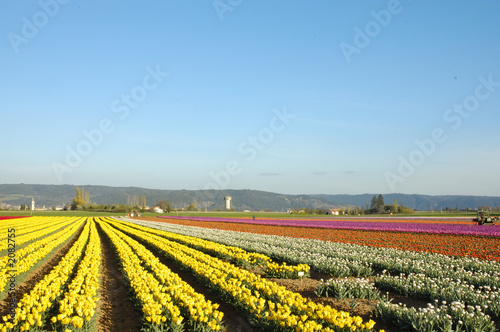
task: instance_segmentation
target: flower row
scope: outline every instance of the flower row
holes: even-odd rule
[[[31,221],[33,217],[10,217],[0,216],[0,232],[2,232],[2,234],[0,234],[0,239],[5,239],[6,237],[4,232],[8,229],[13,227],[17,229],[22,229],[27,227],[34,226],[32,222]]]
[[[157,232],[152,229],[146,229],[144,230],[161,236],[169,240],[174,241],[189,246],[193,248],[218,257],[224,259],[226,259],[238,265],[262,266],[267,264],[271,259],[265,255],[253,252],[246,251],[239,247],[224,245],[215,242],[202,239],[201,238],[164,231]]]
[[[459,279],[452,279],[443,277],[439,278],[429,277],[422,273],[417,274],[413,273],[407,275],[401,274],[397,276],[392,276],[384,273],[375,278],[375,285],[379,288],[385,290],[394,291],[407,296],[424,300],[431,300],[436,299],[449,302],[458,301],[467,305],[480,306],[486,314],[491,315],[495,320],[500,320],[500,289],[495,286],[490,286],[486,285],[477,287]]]
[[[117,251],[123,268],[145,316],[147,330],[154,331],[163,329],[177,331],[183,331],[184,320],[192,331],[217,331],[222,330],[221,320],[224,314],[217,310],[218,306],[205,299],[204,296],[194,291],[194,289],[164,265],[145,247],[110,225],[117,225],[108,219],[98,221]]]
[[[380,291],[375,285],[367,279],[362,279],[345,278],[341,279],[331,279],[320,284],[316,293],[319,296],[331,296],[341,300],[348,298],[361,299],[374,299],[378,302],[375,307],[375,311],[378,318],[401,328],[417,332],[426,331],[486,331],[490,332],[495,331],[494,323],[490,316],[486,315],[483,311],[487,311],[488,306],[475,306],[463,304],[463,301],[452,301],[450,305],[444,300],[438,305],[439,300],[434,300],[434,305],[429,302],[427,308],[420,308],[408,307],[403,304],[392,304],[388,296],[380,296]]]
[[[438,254],[408,251],[398,249],[373,247],[328,241],[287,237],[212,229],[206,228],[136,220],[130,219],[137,224],[146,224],[151,227],[181,234],[187,234],[227,245],[237,246],[249,251],[255,251],[292,264],[308,264],[314,269],[337,277],[360,276],[369,276],[375,272],[386,270],[391,274],[408,273],[423,273],[431,277],[446,277],[465,281],[475,286],[495,286],[500,288],[500,262],[484,260],[468,257],[455,257]]]
[[[341,278],[337,279],[330,279],[326,281],[322,280],[315,293],[319,297],[325,296],[326,297],[333,297],[340,300],[347,298],[365,299],[372,300],[381,298],[379,290],[366,278]]]
[[[33,328],[44,326],[47,322],[47,317],[48,313],[59,300],[64,291],[64,287],[72,275],[76,265],[82,256],[90,235],[91,224],[87,221],[80,236],[66,254],[54,268],[43,279],[39,281],[29,293],[24,294],[10,314],[2,317],[2,323],[0,326],[0,332],[9,331],[9,329],[14,329],[22,331],[28,331]]]
[[[269,277],[284,278],[293,278],[304,277],[309,275],[310,266],[306,264],[288,265],[286,263],[280,264],[272,261],[271,258],[263,254],[252,251],[247,251],[239,247],[226,245],[212,241],[202,239],[197,237],[164,231],[154,231],[148,227],[142,230],[159,235],[169,240],[177,242],[188,246],[219,258],[225,259],[240,266],[261,266],[264,270],[264,275]]]
[[[56,323],[61,326],[61,330],[67,330],[68,327],[73,327],[79,329],[90,330],[92,326],[94,316],[97,305],[99,284],[99,272],[101,257],[101,244],[94,219],[89,218],[90,228],[90,237],[83,258],[78,266],[75,277],[72,280],[68,287],[68,291],[64,293],[64,298],[59,303],[59,307],[58,314],[51,318],[52,323]]]
[[[253,220],[249,219],[231,218],[197,217],[162,216],[159,218],[174,219],[182,219],[202,221],[211,221],[235,223],[245,223],[265,225],[288,226],[315,228],[315,227],[341,229],[348,229],[385,231],[408,232],[444,234],[472,235],[500,237],[500,229],[497,227],[483,227],[478,225],[430,223],[381,222],[371,221],[333,220],[324,220],[312,219],[308,220],[294,219],[261,219]]]
[[[267,277],[282,278],[291,279],[302,278],[310,276],[309,272],[310,270],[310,266],[306,264],[291,265],[287,265],[286,262],[280,264],[273,262],[268,262],[266,266],[263,274]]]
[[[496,328],[490,317],[484,314],[479,307],[467,306],[458,301],[454,301],[448,305],[444,300],[440,306],[438,300],[435,300],[434,304],[428,304],[427,308],[420,308],[408,307],[400,303],[394,304],[387,301],[383,301],[376,306],[376,313],[381,319],[399,327],[403,329],[418,332],[449,331],[460,332],[466,332],[470,331],[479,332],[495,332]]]
[[[64,228],[60,228],[60,225],[56,226],[59,230],[51,235],[45,237],[9,254],[0,258],[0,292],[4,291],[11,274],[14,273],[18,276],[18,283],[20,277],[31,269],[34,265],[52,252],[56,248],[68,240],[81,226],[85,220],[85,218],[79,218],[67,223]],[[39,232],[44,232],[43,230]],[[39,236],[39,234],[34,236]]]
[[[15,243],[18,252],[20,247],[37,239],[41,238],[66,226],[76,219],[64,217],[60,218],[33,217],[28,219],[24,223],[18,224],[8,223],[4,229],[0,229],[0,252],[13,247],[8,243]],[[15,238],[12,238],[12,234],[14,234]],[[9,237],[12,240],[8,240]]]
[[[115,227],[140,239],[154,246],[166,256],[175,261],[182,267],[190,271],[196,277],[227,301],[236,307],[246,312],[263,327],[277,331],[347,331],[364,330],[371,331],[375,323],[371,320],[364,323],[361,317],[352,317],[349,313],[335,310],[329,306],[325,306],[311,302],[304,298],[300,294],[289,291],[284,287],[278,285],[250,272],[199,251],[139,229],[135,227],[126,226],[122,223],[114,223]]]
[[[12,220],[22,218],[27,218],[23,216],[0,216],[0,220]]]
[[[190,234],[194,236],[228,245],[240,247],[248,251],[255,251],[266,255],[274,259],[278,259],[293,265],[306,264],[317,271],[341,277],[362,275],[367,276],[373,273],[370,262],[360,262],[355,259],[349,259],[338,254],[338,246],[331,251],[324,245],[335,244],[331,242],[319,241],[315,243],[309,240],[241,232],[227,231],[197,227],[177,225],[165,223],[156,223],[146,222],[148,226],[167,231],[183,234]],[[140,225],[145,223],[138,220],[130,221]]]
[[[220,241],[226,244],[239,245],[247,250],[256,250],[275,258],[280,256],[283,260],[295,263],[306,262],[316,269],[321,270],[323,266],[337,262],[337,266],[329,270],[333,275],[343,275],[338,271],[346,273],[342,276],[353,276],[353,264],[347,269],[347,263],[354,264],[371,263],[370,268],[380,271],[384,269],[393,274],[406,273],[419,274],[426,283],[416,282],[407,278],[390,277],[384,274],[383,280],[377,283],[381,287],[383,282],[397,281],[397,286],[384,286],[390,290],[407,289],[398,291],[405,295],[431,300],[436,298],[450,302],[458,299],[469,305],[481,305],[484,310],[496,320],[498,316],[498,295],[497,291],[500,287],[500,263],[496,261],[488,261],[465,257],[453,257],[437,254],[421,253],[385,248],[378,248],[314,240],[298,239],[266,235],[225,231],[160,223],[150,223],[152,227],[157,227],[180,233],[188,232],[193,235]],[[317,292],[325,295],[328,290],[330,295],[335,294],[333,288],[338,285],[332,283],[332,287],[326,286]],[[351,284],[346,287],[338,287],[339,294],[355,291],[350,289]],[[386,306],[385,312],[396,311],[398,307]],[[418,315],[406,316],[407,322],[411,319],[420,319]],[[418,291],[428,296],[418,295]]]
[[[251,224],[199,221],[172,219],[161,219],[156,217],[147,219],[156,222],[162,221],[174,224],[194,226],[206,228],[271,235],[287,236],[297,238],[304,238],[372,246],[373,247],[398,248],[404,250],[439,253],[444,255],[473,257],[481,259],[500,261],[500,237],[484,237],[444,234],[397,232],[372,231],[351,229],[315,228],[283,226],[267,226]]]
[[[7,237],[5,233],[9,228],[13,228],[13,227],[19,230],[29,227],[37,227],[29,220],[32,218],[26,217],[4,217],[0,216],[0,221],[2,221],[0,224],[0,240],[4,240]]]

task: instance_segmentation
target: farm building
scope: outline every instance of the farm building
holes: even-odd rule
[[[158,213],[164,213],[164,210],[158,207],[154,207],[152,210],[153,212]]]
[[[341,215],[341,214],[343,215],[344,213],[342,209],[330,209],[327,211],[327,215]]]

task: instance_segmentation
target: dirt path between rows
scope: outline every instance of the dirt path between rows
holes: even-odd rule
[[[109,240],[98,223],[96,223],[97,228],[101,241],[101,282],[99,294],[100,300],[97,307],[96,313],[97,315],[96,330],[101,332],[135,332],[140,330],[140,317],[142,317],[141,311],[135,306],[129,298],[129,290],[124,276],[120,269],[119,262],[114,250]]]

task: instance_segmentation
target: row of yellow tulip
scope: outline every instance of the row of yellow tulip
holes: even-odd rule
[[[7,217],[7,219],[2,219],[6,217],[0,217],[1,219],[0,227],[0,231],[4,231],[11,227],[22,228],[29,226],[34,226],[32,222],[29,220],[33,217],[25,217],[13,218],[11,219]]]
[[[278,264],[274,262],[268,262],[268,263],[264,272],[264,275],[268,277],[283,278],[289,278],[306,277],[309,275],[310,267],[308,264],[288,265],[286,263]]]
[[[57,232],[38,241],[33,242],[26,246],[16,251],[13,257],[7,255],[0,258],[0,293],[4,291],[9,279],[12,274],[19,276],[28,271],[39,261],[45,257],[60,245],[69,239],[81,226],[85,220],[85,218],[78,218],[68,222],[65,228],[62,228]],[[33,236],[40,237],[39,235],[33,233]],[[53,227],[61,228],[58,225]],[[39,231],[44,233],[44,230]],[[19,282],[19,277],[17,279]]]
[[[33,328],[40,327],[45,325],[48,312],[59,299],[63,292],[63,287],[68,281],[77,263],[80,259],[83,253],[85,246],[89,239],[91,224],[87,222],[82,232],[77,240],[67,253],[53,269],[43,279],[39,281],[29,293],[24,294],[17,304],[13,313],[3,316],[0,327],[0,331],[4,332],[12,330],[29,331]]]
[[[157,234],[165,238],[191,247],[217,257],[229,260],[237,265],[244,266],[248,265],[255,266],[261,266],[264,270],[264,275],[269,277],[284,278],[296,278],[300,276],[304,277],[308,275],[310,268],[308,264],[288,265],[285,263],[279,264],[272,261],[270,257],[260,253],[250,252],[238,247],[225,245],[211,241],[189,236],[174,233],[146,227],[135,224],[126,223],[130,226],[146,232]]]
[[[127,226],[123,223],[111,222],[117,228],[136,237],[154,246],[163,253],[183,266],[189,268],[193,274],[226,298],[230,298],[235,306],[246,311],[263,325],[277,331],[320,331],[324,332],[335,331],[372,331],[375,322],[371,320],[364,323],[361,317],[352,317],[349,313],[335,310],[329,306],[325,306],[311,302],[304,298],[300,294],[289,291],[285,288],[252,273],[216,258],[176,242],[170,241],[162,237]]]
[[[35,225],[31,222],[30,221],[30,217],[25,217],[21,218],[7,219],[2,219],[0,223],[0,240],[6,239],[7,235],[6,237],[7,230],[11,228],[15,228],[20,230],[29,227],[37,227],[37,225]]]
[[[205,299],[203,295],[196,293],[192,287],[186,283],[176,274],[172,272],[164,265],[148,250],[142,245],[109,225],[109,219],[98,221],[104,231],[110,239],[118,254],[127,277],[141,305],[149,329],[153,331],[164,328],[182,332],[185,319],[190,331],[217,331],[222,330],[221,321],[224,314],[217,310],[218,306]]]
[[[65,331],[70,326],[85,330],[91,330],[94,316],[97,305],[99,284],[99,270],[101,258],[101,243],[94,219],[89,218],[90,228],[90,237],[86,248],[84,257],[80,263],[77,270],[76,275],[68,287],[68,291],[64,294],[64,298],[59,303],[59,314],[51,318],[51,321],[61,325]]]
[[[75,218],[70,219],[64,218],[63,224],[60,219],[56,222],[51,218],[33,218],[31,219],[37,223],[28,225],[22,228],[11,225],[9,229],[4,233],[8,239],[0,239],[0,252],[4,252],[0,257],[1,259],[5,259],[12,250],[4,251],[6,249],[15,247],[16,254],[18,257],[22,253],[21,249],[27,245],[42,239],[48,235],[62,229],[73,222],[74,222]]]
[[[0,229],[0,252],[1,252],[9,248],[9,243],[14,243],[17,248],[21,247],[25,243],[33,241],[39,237],[42,237],[64,226],[63,222],[69,219],[65,217],[59,218],[34,217],[32,218],[12,219],[15,220],[26,220],[21,223],[9,222],[4,228]],[[60,224],[58,228],[52,228],[53,226]]]
[[[159,235],[167,239],[181,243],[202,251],[233,262],[238,265],[264,266],[272,260],[267,256],[263,254],[252,252],[248,252],[241,248],[232,246],[223,245],[212,241],[204,240],[200,238],[178,234],[170,232],[149,228],[134,224],[127,223],[127,225],[152,233]]]
[[[17,218],[13,219],[1,219],[0,226],[0,253],[19,242],[16,238],[18,238],[23,235],[30,232],[30,228],[40,228],[40,226],[29,222],[29,218]]]

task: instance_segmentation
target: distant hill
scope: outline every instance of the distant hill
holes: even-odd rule
[[[290,195],[254,190],[163,190],[134,187],[119,187],[88,185],[83,185],[84,190],[90,192],[91,203],[108,204],[127,204],[127,198],[136,195],[140,197],[144,195],[148,205],[152,206],[160,200],[169,200],[172,206],[176,208],[185,208],[193,201],[198,208],[211,210],[218,209],[222,210],[225,206],[224,196],[232,196],[231,206],[238,211],[247,209],[253,211],[262,210],[285,211],[291,208],[334,208],[347,205],[353,205],[363,207],[370,203],[374,194],[346,195]],[[29,205],[33,196],[37,207],[48,207],[69,205],[74,197],[75,185],[45,185],[23,184],[0,184],[0,197],[3,203],[18,206],[22,204]],[[500,206],[500,197],[478,196],[456,196],[450,195],[442,196],[397,194],[387,194],[383,196],[386,204],[392,204],[395,197],[399,204],[418,210],[438,210],[445,207],[463,209],[467,207],[474,209],[480,206]]]
[[[407,194],[383,194],[385,204],[392,204],[396,197],[398,205],[403,205],[410,208],[423,211],[444,209],[447,207],[451,208],[466,209],[466,208],[475,209],[481,206],[485,206],[496,207],[500,206],[500,197],[488,196],[447,195],[441,195],[433,196],[429,195]],[[374,194],[346,195],[325,195],[320,194],[310,196],[327,201],[334,205],[352,205],[364,207],[370,203]]]
[[[236,210],[263,210],[284,211],[292,207],[303,208],[331,208],[331,203],[320,198],[315,198],[305,195],[286,195],[268,192],[252,190],[162,190],[133,187],[118,187],[87,185],[80,186],[89,192],[91,202],[99,204],[126,204],[128,198],[136,195],[140,197],[144,195],[148,205],[152,206],[160,200],[169,200],[172,206],[176,208],[185,208],[192,202],[196,203],[198,208],[212,210],[225,208],[224,196],[232,196],[231,206]],[[44,206],[48,207],[69,205],[74,197],[76,185],[42,185],[20,184],[0,184],[0,197],[4,204],[10,204],[16,206],[23,204],[29,205],[33,196],[37,207]]]

